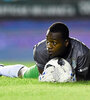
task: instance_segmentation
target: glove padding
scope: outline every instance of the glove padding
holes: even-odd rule
[[[72,71],[72,67],[71,66],[65,59],[61,58],[62,59],[54,58],[52,59],[46,64],[43,72],[39,77],[39,81],[46,82],[72,82],[76,81],[76,78]]]

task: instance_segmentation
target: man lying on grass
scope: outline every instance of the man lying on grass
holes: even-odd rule
[[[60,73],[60,76],[63,74],[65,78],[66,77],[63,73],[67,73],[67,69],[69,71],[71,75],[70,80],[64,80],[63,82],[75,80],[90,80],[90,58],[90,51],[88,47],[84,44],[78,40],[69,37],[69,31],[68,27],[64,24],[60,22],[59,22],[51,25],[48,29],[46,34],[46,38],[47,39],[43,40],[36,45],[35,44],[33,52],[34,54],[34,60],[36,63],[36,65],[32,67],[28,68],[22,65],[11,65],[5,66],[0,68],[0,75],[2,75],[12,77],[16,77],[33,78],[38,78],[38,77],[40,73],[42,75],[39,78],[41,80],[45,80],[45,79],[49,81],[48,78],[50,75],[51,75],[51,78],[51,79],[57,77],[59,73]],[[57,64],[61,65],[57,68],[55,64],[53,68],[52,66],[51,61],[47,68],[47,64],[51,59],[57,60]],[[64,65],[67,65],[64,63],[69,63],[67,67],[63,68]],[[52,81],[56,81],[60,80],[61,76],[59,79],[55,79]],[[61,68],[62,71],[60,72],[59,67]],[[54,75],[52,75],[51,74],[53,73],[54,71]],[[69,70],[70,68],[71,70],[71,71]],[[47,78],[43,78],[46,77],[48,77]],[[58,57],[58,61],[57,59]],[[70,63],[70,67],[69,65]],[[47,76],[46,74],[47,72]],[[73,75],[73,79],[72,77]]]

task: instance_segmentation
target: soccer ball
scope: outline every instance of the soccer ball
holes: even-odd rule
[[[46,64],[43,72],[41,76],[39,77],[41,81],[54,82],[71,82],[76,81],[75,75],[73,73],[71,65],[70,66],[69,61],[68,63],[65,59],[61,58],[54,58],[52,59],[48,62]]]

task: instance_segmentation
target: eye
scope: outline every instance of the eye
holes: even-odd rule
[[[52,41],[51,42],[49,41],[46,42],[48,45],[51,44],[55,46],[57,43],[58,42]]]
[[[47,45],[48,44],[51,42],[46,41]]]
[[[53,45],[56,45],[58,43],[54,42],[53,41]]]

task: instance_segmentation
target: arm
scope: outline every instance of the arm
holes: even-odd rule
[[[42,48],[42,46],[35,45],[33,50],[33,54],[34,60],[35,61],[38,68],[40,74],[43,72],[45,64],[46,64],[46,57],[45,59],[46,56],[44,54],[44,48]]]
[[[38,68],[39,73],[42,74],[42,73],[44,69],[44,65],[36,63],[36,64]]]
[[[83,57],[78,57],[77,64],[76,72],[77,80],[86,80],[90,79],[90,73],[89,75],[90,70],[89,72],[90,68],[90,49],[89,52],[82,56]]]

